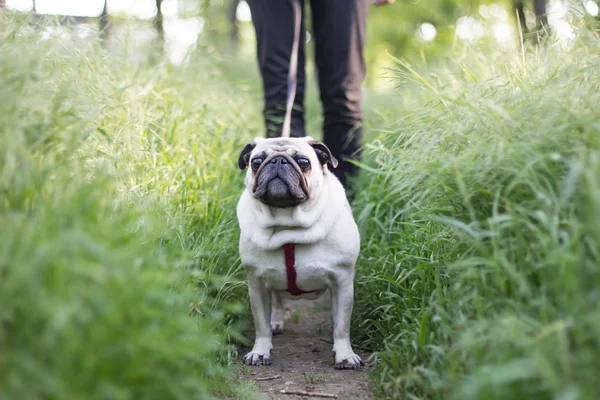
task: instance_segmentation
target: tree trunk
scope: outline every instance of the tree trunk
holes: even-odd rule
[[[534,0],[533,4],[534,6],[534,12],[536,16],[538,25],[538,27],[543,27],[548,25],[547,6],[547,0]]]
[[[537,39],[539,43],[547,34],[549,27],[548,23],[547,8],[547,0],[533,0],[534,13],[536,17],[536,25]]]
[[[4,8],[5,6],[5,0],[0,0],[0,8]]]
[[[156,31],[158,35],[158,37],[160,41],[164,41],[164,35],[163,18],[163,14],[161,9],[161,5],[163,0],[155,0],[156,4],[157,13],[154,22]]]
[[[514,3],[514,8],[516,12],[517,23],[519,24],[520,29],[522,37],[521,39],[524,41],[526,36],[528,32],[528,26],[527,28],[526,18],[524,10],[524,5],[523,0],[515,0]]]
[[[99,22],[99,26],[100,34],[103,39],[106,39],[108,36],[109,24],[107,8],[107,1],[109,0],[105,0],[103,10],[100,16]]]
[[[228,11],[228,19],[230,26],[230,36],[232,44],[235,46],[237,45],[239,37],[239,26],[237,21],[237,17],[236,13],[239,2],[239,0],[230,0]]]

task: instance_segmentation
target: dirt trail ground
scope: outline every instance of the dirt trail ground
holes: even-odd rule
[[[355,348],[355,352],[367,363],[361,370],[335,370],[333,366],[331,330],[329,301],[329,294],[325,294],[321,299],[314,301],[299,300],[286,302],[286,315],[284,333],[273,338],[272,364],[265,367],[242,367],[242,373],[249,381],[256,381],[262,391],[270,399],[294,400],[299,399],[320,399],[325,397],[282,394],[282,390],[335,395],[337,399],[347,399],[351,400],[370,399],[367,373],[369,369],[368,354]],[[249,349],[243,348],[240,352],[240,363],[243,356]],[[271,380],[262,379],[281,376]]]

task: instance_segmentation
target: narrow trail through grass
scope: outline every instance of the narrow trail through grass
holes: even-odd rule
[[[307,398],[302,396],[281,394],[282,390],[293,392],[304,391],[312,394],[319,393],[334,395],[339,399],[356,400],[371,399],[368,374],[371,366],[369,361],[362,370],[335,370],[333,366],[330,301],[328,292],[323,297],[315,301],[300,300],[287,302],[284,334],[273,337],[273,364],[261,368],[243,366],[238,372],[241,377],[251,382],[257,382],[260,389],[269,399],[286,399],[293,400]],[[369,360],[369,353],[356,349],[363,360]],[[251,349],[242,348],[238,359],[241,363],[243,354]],[[264,381],[259,379],[278,377]]]

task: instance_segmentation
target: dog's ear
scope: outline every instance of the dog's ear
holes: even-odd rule
[[[241,152],[238,159],[238,167],[242,170],[243,170],[247,167],[249,163],[249,159],[252,151],[256,146],[256,142],[252,141],[245,145],[245,146]]]
[[[336,158],[332,154],[330,150],[324,143],[316,141],[309,143],[313,148],[318,158],[322,165],[329,164],[334,168],[338,167],[338,162]]]

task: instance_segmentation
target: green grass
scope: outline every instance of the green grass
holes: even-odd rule
[[[600,271],[598,267],[600,198],[600,94],[600,42],[595,34],[588,34],[567,51],[554,44],[522,54],[509,54],[493,59],[471,49],[456,66],[430,75],[421,75],[400,64],[396,72],[403,96],[397,99],[396,108],[386,111],[387,123],[368,148],[366,177],[355,209],[362,232],[362,253],[357,280],[353,338],[362,345],[378,350],[379,367],[372,375],[378,396],[389,398],[486,399],[595,399],[600,388],[596,373],[600,368]]]
[[[262,132],[257,84],[228,76],[240,66],[210,51],[212,45],[201,43],[188,68],[109,57],[97,42],[67,36],[40,41],[38,31],[14,15],[0,14],[0,337],[0,397],[4,399],[157,399],[254,398],[253,387],[238,381],[228,370],[237,355],[234,344],[249,321],[246,289],[238,257],[235,207],[243,184],[235,162],[242,143]],[[600,69],[600,41],[590,32],[566,52],[556,45],[516,54],[487,55],[473,48],[460,55],[452,66],[420,74],[401,64],[390,74],[400,87],[396,96],[368,96],[369,136],[359,194],[354,207],[363,245],[357,276],[353,339],[357,345],[376,350],[377,367],[371,372],[375,395],[382,398],[483,399],[593,399],[600,388],[595,374],[600,368],[600,332],[598,246],[600,239]],[[308,111],[315,108],[313,91]],[[309,126],[318,129],[318,117]]]
[[[7,399],[76,398],[147,399],[198,399],[236,395],[237,387],[228,383],[226,366],[237,354],[229,340],[239,338],[240,317],[247,314],[240,301],[246,295],[237,250],[235,206],[242,183],[232,161],[251,124],[242,113],[248,97],[232,88],[209,63],[184,70],[161,65],[131,64],[124,60],[106,58],[97,42],[65,37],[43,41],[21,18],[0,14],[0,229],[0,397]]]

